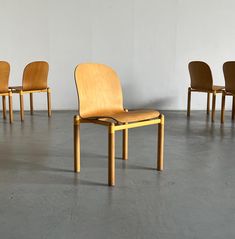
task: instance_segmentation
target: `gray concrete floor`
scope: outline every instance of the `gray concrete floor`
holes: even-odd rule
[[[0,125],[0,238],[7,239],[76,239],[110,238],[115,239],[145,238],[174,239],[235,239],[235,125],[231,123],[230,114],[226,113],[226,121],[223,127],[219,124],[219,112],[213,125],[203,112],[192,112],[190,121],[186,119],[185,112],[166,112],[165,170],[161,173],[154,170],[156,154],[155,148],[156,142],[156,128],[152,126],[129,130],[129,159],[126,163],[121,160],[121,134],[117,133],[116,148],[116,185],[113,189],[107,186],[107,130],[101,126],[82,124],[81,133],[81,174],[73,174],[73,164],[72,121],[74,112],[69,111],[64,112],[54,112],[52,118],[48,120],[46,112],[35,112],[34,117],[26,113],[25,122],[21,123],[19,119],[19,114],[15,113],[15,120],[12,126],[1,118]]]

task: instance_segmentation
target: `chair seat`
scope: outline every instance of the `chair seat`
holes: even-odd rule
[[[99,116],[98,119],[100,120],[109,122],[113,120],[117,121],[117,122],[122,124],[127,123],[131,123],[141,121],[149,120],[157,118],[161,115],[160,114],[158,111],[152,110],[130,110],[132,111],[124,112],[126,111],[122,112],[114,113],[109,115],[105,115],[104,117]],[[92,118],[96,118],[96,117],[92,117]]]
[[[222,91],[225,87],[224,86],[220,86],[214,85],[212,88],[213,90],[218,91]]]
[[[18,91],[22,90],[22,86],[12,86],[8,88],[11,89],[13,91]]]

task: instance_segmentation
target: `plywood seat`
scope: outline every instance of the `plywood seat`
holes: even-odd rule
[[[160,115],[161,114],[157,111],[153,110],[132,110],[130,111],[126,111],[108,114],[108,116],[106,115],[102,115],[98,117],[91,117],[93,120],[94,118],[96,119],[109,122],[113,122],[114,120],[114,123],[121,124],[137,122],[142,121],[154,119],[159,117]]]

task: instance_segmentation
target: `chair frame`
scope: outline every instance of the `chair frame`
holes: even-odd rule
[[[191,93],[194,92],[207,93],[207,115],[211,114],[210,113],[210,94],[212,94],[212,104],[211,117],[211,121],[213,122],[215,121],[215,117],[216,101],[216,95],[219,93],[223,93],[223,90],[203,90],[193,89],[192,87],[188,87],[188,92],[187,109],[187,117],[190,117],[191,105]]]
[[[20,113],[21,121],[25,120],[24,119],[24,106],[23,95],[26,94],[30,94],[30,114],[33,115],[34,108],[33,105],[33,93],[43,93],[43,92],[47,93],[47,103],[48,113],[48,117],[51,117],[51,90],[48,86],[46,89],[38,90],[29,90],[25,91],[21,89],[21,90],[16,89],[13,87],[8,87],[12,90],[12,94],[13,93],[19,94],[20,102]]]
[[[122,130],[123,139],[122,150],[122,156],[123,160],[128,160],[128,129],[133,128],[151,125],[158,124],[158,141],[157,164],[157,170],[162,172],[163,168],[164,138],[164,116],[162,113],[158,118],[150,120],[141,121],[133,123],[123,124],[120,125],[109,122],[99,120],[95,119],[84,119],[77,115],[74,116],[74,172],[80,172],[80,123],[92,123],[108,127],[108,186],[115,186],[115,132]]]
[[[228,92],[225,90],[222,92],[222,96],[221,111],[221,124],[225,123],[224,122],[225,106],[225,102],[226,96],[231,96],[233,97],[232,102],[232,114],[231,118],[233,122],[235,118],[235,94]]]
[[[9,108],[9,122],[12,123],[13,123],[13,110],[12,95],[12,91],[10,90],[6,93],[0,93],[0,96],[2,96],[2,107],[3,119],[6,119],[6,96],[8,96]]]

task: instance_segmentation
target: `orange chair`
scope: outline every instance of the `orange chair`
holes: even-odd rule
[[[127,161],[128,155],[128,129],[138,127],[155,124],[158,124],[158,143],[157,170],[163,170],[164,125],[164,116],[157,111],[151,110],[140,110],[128,111],[123,108],[123,101],[121,85],[117,75],[110,67],[102,64],[89,64],[81,64],[76,67],[75,72],[75,78],[79,101],[79,115],[75,115],[74,120],[74,172],[80,172],[80,123],[94,123],[108,127],[108,182],[109,186],[115,186],[115,132],[121,130],[123,133],[123,159]]]
[[[231,96],[233,97],[232,106],[232,120],[234,120],[235,118],[235,61],[228,61],[230,62],[225,62],[223,65],[223,69],[225,81],[225,89],[223,92],[222,97],[221,116],[221,123],[224,123],[224,119],[225,103],[225,97],[227,96]]]
[[[11,124],[13,122],[13,118],[12,101],[12,93],[10,89],[9,90],[8,86],[10,71],[10,67],[9,63],[4,61],[0,61],[0,96],[2,96],[2,100],[3,110],[2,109],[3,114],[3,118],[6,119],[6,96],[8,96],[9,102],[9,118]]]
[[[48,63],[44,61],[36,61],[38,62],[33,62],[28,64],[25,68],[23,73],[23,77],[22,86],[16,86],[10,87],[12,91],[12,93],[16,93],[20,95],[20,111],[21,121],[25,120],[24,119],[24,110],[23,95],[26,94],[30,94],[30,110],[31,116],[33,113],[33,93],[47,92],[48,115],[50,118],[51,114],[51,91],[47,84],[47,82],[49,67]]]
[[[205,62],[197,61],[191,61],[188,66],[191,80],[191,87],[188,88],[188,99],[187,114],[188,118],[190,116],[191,100],[191,92],[203,92],[207,93],[207,114],[209,114],[210,110],[210,93],[214,94],[213,95],[212,108],[212,122],[214,122],[215,116],[216,96],[217,93],[221,93],[224,88],[223,86],[219,86],[213,85],[213,81],[212,74],[210,68]]]

